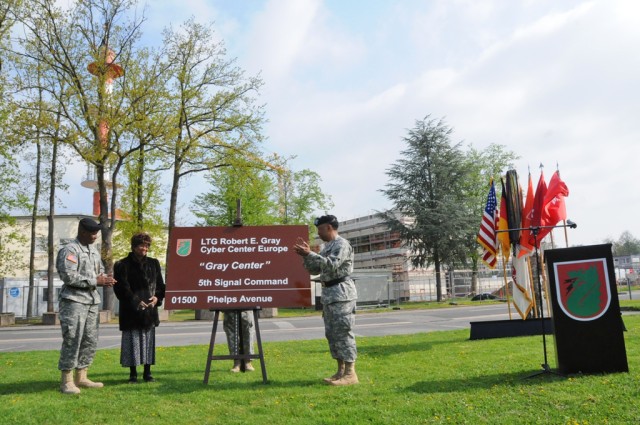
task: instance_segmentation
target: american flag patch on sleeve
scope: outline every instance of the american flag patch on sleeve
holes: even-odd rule
[[[67,260],[76,264],[78,263],[78,261],[77,256],[72,253],[71,253],[67,255],[66,260]]]

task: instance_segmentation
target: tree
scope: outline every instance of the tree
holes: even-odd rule
[[[408,146],[401,154],[401,159],[397,160],[387,171],[389,181],[381,192],[394,203],[392,209],[379,214],[394,233],[398,232],[401,238],[411,251],[411,263],[416,267],[426,267],[433,264],[436,272],[437,302],[442,300],[441,272],[443,265],[449,264],[462,258],[464,250],[465,230],[470,228],[472,220],[471,214],[464,206],[464,182],[468,175],[465,158],[459,143],[454,145],[451,140],[452,129],[442,120],[435,121],[428,116],[416,122],[415,127],[409,131],[404,140]],[[407,222],[398,217],[397,213],[414,219]]]
[[[55,130],[52,132],[53,136],[51,140],[51,151],[49,167],[49,194],[48,213],[47,217],[48,223],[47,246],[47,286],[48,290],[47,309],[47,313],[54,313],[54,296],[55,298],[54,288],[55,256],[56,258],[54,236],[55,232],[54,223],[54,219],[56,211],[56,189],[59,187],[65,190],[66,186],[62,184],[60,180],[64,173],[65,169],[64,165],[65,161],[62,161],[65,157],[62,151],[59,131],[62,107],[59,103],[57,107],[55,123]],[[60,91],[64,91],[62,86]]]
[[[34,136],[34,140],[36,151],[36,159],[31,216],[30,240],[31,242],[30,250],[29,273],[29,287],[27,305],[27,317],[30,318],[33,316],[33,307],[35,271],[35,252],[37,243],[36,234],[36,229],[40,198],[42,187],[42,178],[41,178],[43,163],[42,153],[43,147],[43,141],[39,129],[37,125]],[[39,103],[42,103],[42,91],[38,89]],[[37,122],[41,121],[42,116],[38,116]],[[37,112],[43,112],[39,107]]]
[[[620,236],[616,242],[610,238],[604,241],[607,243],[612,243],[612,248],[613,256],[624,256],[635,255],[640,254],[640,240],[636,238],[628,231],[624,231]]]
[[[13,63],[15,59],[6,45],[10,31],[15,22],[14,12],[19,9],[22,0],[8,0],[0,3],[0,141],[0,199],[0,276],[4,276],[8,272],[22,267],[16,252],[9,248],[13,244],[26,242],[15,229],[16,220],[11,216],[15,211],[28,209],[29,197],[24,191],[24,186],[21,181],[21,175],[18,164],[19,151],[15,144],[9,140],[9,130],[8,125],[15,115],[15,104],[8,101],[8,71],[6,63]]]
[[[131,145],[138,148],[131,152],[127,151],[121,159],[124,169],[124,184],[118,204],[121,221],[118,224],[118,231],[114,238],[114,258],[124,257],[130,250],[130,239],[135,232],[145,231],[151,235],[154,242],[149,251],[149,255],[157,258],[165,256],[167,242],[164,218],[160,210],[160,206],[164,200],[159,172],[153,170],[153,166],[161,160],[162,151],[156,146],[162,146],[175,130],[166,124],[170,118],[168,106],[169,95],[163,82],[166,78],[167,64],[162,61],[162,53],[145,49],[141,49],[135,52],[135,59],[130,62],[130,67],[127,71],[128,77],[123,82],[123,96],[131,106],[132,112],[122,124],[129,138],[136,141]]]
[[[247,166],[241,167],[235,166],[215,168],[207,178],[212,189],[208,192],[197,196],[192,203],[194,215],[198,217],[197,226],[228,226],[233,224],[236,218],[237,200],[241,200],[242,214],[242,222],[246,225],[271,225],[278,222],[276,204],[270,195],[274,188],[273,182],[264,171],[254,167]]]
[[[4,276],[9,272],[24,268],[20,257],[16,251],[11,249],[11,246],[15,244],[23,244],[27,242],[15,226],[17,222],[13,216],[14,211],[27,210],[29,206],[29,197],[24,191],[24,186],[20,177],[20,173],[15,154],[5,146],[0,149],[0,180],[2,183],[0,186],[0,276]]]
[[[507,150],[505,146],[497,144],[491,144],[481,151],[470,146],[466,154],[466,167],[468,171],[468,175],[464,182],[465,206],[476,219],[475,223],[471,222],[471,227],[466,230],[467,235],[465,239],[466,257],[470,260],[472,273],[471,292],[475,294],[478,289],[478,268],[480,253],[476,238],[485,206],[488,189],[491,178],[498,181],[508,168],[514,168],[514,163],[519,157],[511,151]]]
[[[207,226],[226,226],[234,223],[236,215],[236,200],[242,200],[242,219],[244,224],[253,225],[296,224],[313,224],[312,213],[318,209],[325,210],[331,207],[331,198],[320,189],[321,180],[318,174],[306,169],[299,172],[294,172],[286,168],[286,163],[277,157],[263,163],[273,165],[269,167],[258,167],[255,160],[248,162],[246,157],[243,161],[235,162],[234,166],[213,169],[208,179],[211,186],[211,191],[196,197],[192,203],[193,212],[200,220],[196,225]]]
[[[172,172],[169,208],[169,232],[175,226],[180,184],[185,177],[217,168],[232,165],[233,157],[250,150],[261,140],[260,127],[263,120],[262,106],[254,106],[254,97],[263,82],[257,77],[245,77],[243,71],[234,64],[234,60],[227,59],[223,43],[214,40],[212,26],[198,23],[192,18],[183,24],[178,32],[169,27],[164,34],[165,55],[169,71],[168,85],[172,94],[170,109],[172,115],[168,123],[175,130],[165,145],[158,147],[168,154],[164,167]]]
[[[49,85],[51,90],[56,90],[62,95],[64,88],[59,81],[51,78],[51,73],[43,72],[38,63],[24,62],[13,60],[14,72],[18,75],[13,79],[14,87],[21,95],[14,98],[11,103],[15,110],[11,120],[6,127],[6,141],[22,148],[22,168],[31,167],[33,175],[27,169],[23,176],[24,180],[31,179],[31,183],[24,186],[34,190],[30,193],[31,201],[31,246],[29,260],[29,288],[27,306],[27,316],[31,318],[35,284],[35,249],[39,242],[36,238],[37,217],[47,210],[40,204],[40,198],[49,189],[49,207],[46,213],[48,222],[47,254],[48,260],[47,273],[48,289],[47,312],[54,313],[54,246],[54,221],[56,197],[56,190],[66,186],[60,181],[65,169],[64,153],[60,148],[59,132],[61,117],[61,106],[48,104],[44,96],[43,85]],[[47,173],[49,178],[44,178]]]
[[[14,52],[22,57],[23,61],[37,63],[39,68],[62,84],[46,84],[40,87],[49,97],[49,104],[61,106],[61,120],[58,128],[59,138],[69,145],[78,155],[95,169],[95,183],[99,196],[99,219],[102,226],[102,257],[108,272],[113,268],[112,236],[116,223],[117,178],[124,159],[138,149],[136,138],[128,137],[127,125],[134,119],[134,103],[122,94],[129,73],[123,75],[122,69],[134,69],[134,46],[140,35],[139,27],[145,18],[136,18],[131,22],[125,12],[135,4],[135,0],[76,0],[71,9],[62,9],[52,0],[30,0],[16,16],[23,26],[25,35],[18,38]],[[106,288],[103,308],[113,311],[114,303],[113,290]],[[50,88],[64,86],[66,91],[60,93]],[[51,112],[59,110],[54,106]]]
[[[304,169],[297,172],[288,171],[278,176],[278,182],[280,197],[280,204],[284,213],[279,220],[285,224],[294,223],[311,225],[314,221],[313,213],[318,210],[325,211],[329,210],[334,207],[330,196],[321,190],[320,186],[321,180],[320,176],[315,172],[308,169]]]
[[[21,6],[23,0],[4,0],[0,5],[0,75],[4,70],[3,66],[5,59],[3,52],[6,54],[6,48],[5,43],[9,38],[8,36],[15,22],[15,13]],[[0,85],[4,85],[4,79],[1,79]]]
[[[160,259],[166,251],[167,244],[164,220],[159,207],[163,200],[162,193],[163,189],[159,177],[156,172],[149,171],[145,166],[145,152],[142,150],[131,156],[124,166],[125,171],[124,175],[126,182],[123,189],[119,204],[121,208],[122,221],[118,223],[118,231],[114,238],[114,246],[113,250],[115,258],[123,258],[130,250],[130,239],[137,232],[144,231],[150,234],[154,242],[149,250],[149,256]]]

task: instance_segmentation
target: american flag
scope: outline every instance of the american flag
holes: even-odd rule
[[[482,261],[490,268],[495,268],[497,261],[497,251],[496,230],[498,217],[497,208],[496,210],[497,201],[493,179],[492,178],[485,208],[484,210],[479,232],[477,238],[478,243],[483,247]]]

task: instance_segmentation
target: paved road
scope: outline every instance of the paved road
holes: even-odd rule
[[[470,322],[479,321],[509,319],[507,304],[479,305],[427,310],[393,311],[382,313],[374,313],[359,311],[356,320],[356,336],[374,336],[391,335],[459,329],[470,329]],[[46,350],[60,350],[61,336],[59,326],[35,326],[8,327],[0,328],[0,352]],[[261,319],[259,323],[263,342],[276,341],[320,339],[325,338],[321,316],[311,317],[279,318]],[[187,322],[162,322],[157,329],[156,338],[158,346],[209,345],[212,329],[212,321],[191,321]],[[116,324],[103,325],[100,330],[99,349],[119,348],[121,335]],[[216,336],[216,342],[226,343],[226,339],[220,322]]]
[[[391,311],[384,313],[374,313],[359,310],[356,320],[356,336],[375,336],[407,334],[445,330],[470,329],[470,322],[510,319],[506,304],[478,304],[478,305],[439,309]],[[61,335],[59,326],[35,326],[0,327],[0,352],[46,350],[60,350]],[[259,323],[263,342],[276,341],[324,339],[323,321],[320,316],[307,317],[261,319]],[[212,321],[189,321],[187,322],[162,322],[156,331],[156,341],[158,346],[209,345],[212,329]],[[121,334],[116,324],[102,325],[100,331],[99,349],[112,348],[119,348]],[[216,336],[216,343],[226,343],[226,339],[220,322]],[[629,299],[629,293],[619,293],[619,300]],[[632,299],[640,299],[640,291],[632,291]],[[517,313],[512,309],[512,316],[517,319]]]

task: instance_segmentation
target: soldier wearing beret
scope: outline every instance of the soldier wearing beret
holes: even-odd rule
[[[56,266],[63,284],[59,297],[59,315],[63,339],[58,367],[62,374],[60,390],[66,394],[80,394],[79,387],[98,388],[104,385],[99,382],[93,382],[87,378],[87,369],[92,364],[97,346],[98,338],[100,293],[96,290],[98,286],[112,286],[115,282],[112,276],[104,274],[104,268],[99,251],[93,245],[101,228],[100,224],[88,217],[79,221],[76,239],[62,247],[58,252]]]
[[[316,219],[315,223],[320,239],[326,243],[319,253],[314,252],[306,241],[299,239],[294,247],[296,253],[302,256],[304,267],[312,274],[319,274],[322,282],[322,292],[323,316],[325,327],[325,334],[329,344],[331,355],[337,362],[338,368],[336,373],[330,377],[324,379],[328,384],[337,386],[357,384],[359,382],[355,370],[355,363],[357,355],[355,336],[353,330],[355,322],[355,314],[357,294],[354,282],[350,275],[353,271],[353,263],[354,255],[353,250],[349,242],[338,234],[339,223],[336,217],[332,215],[326,215]]]

